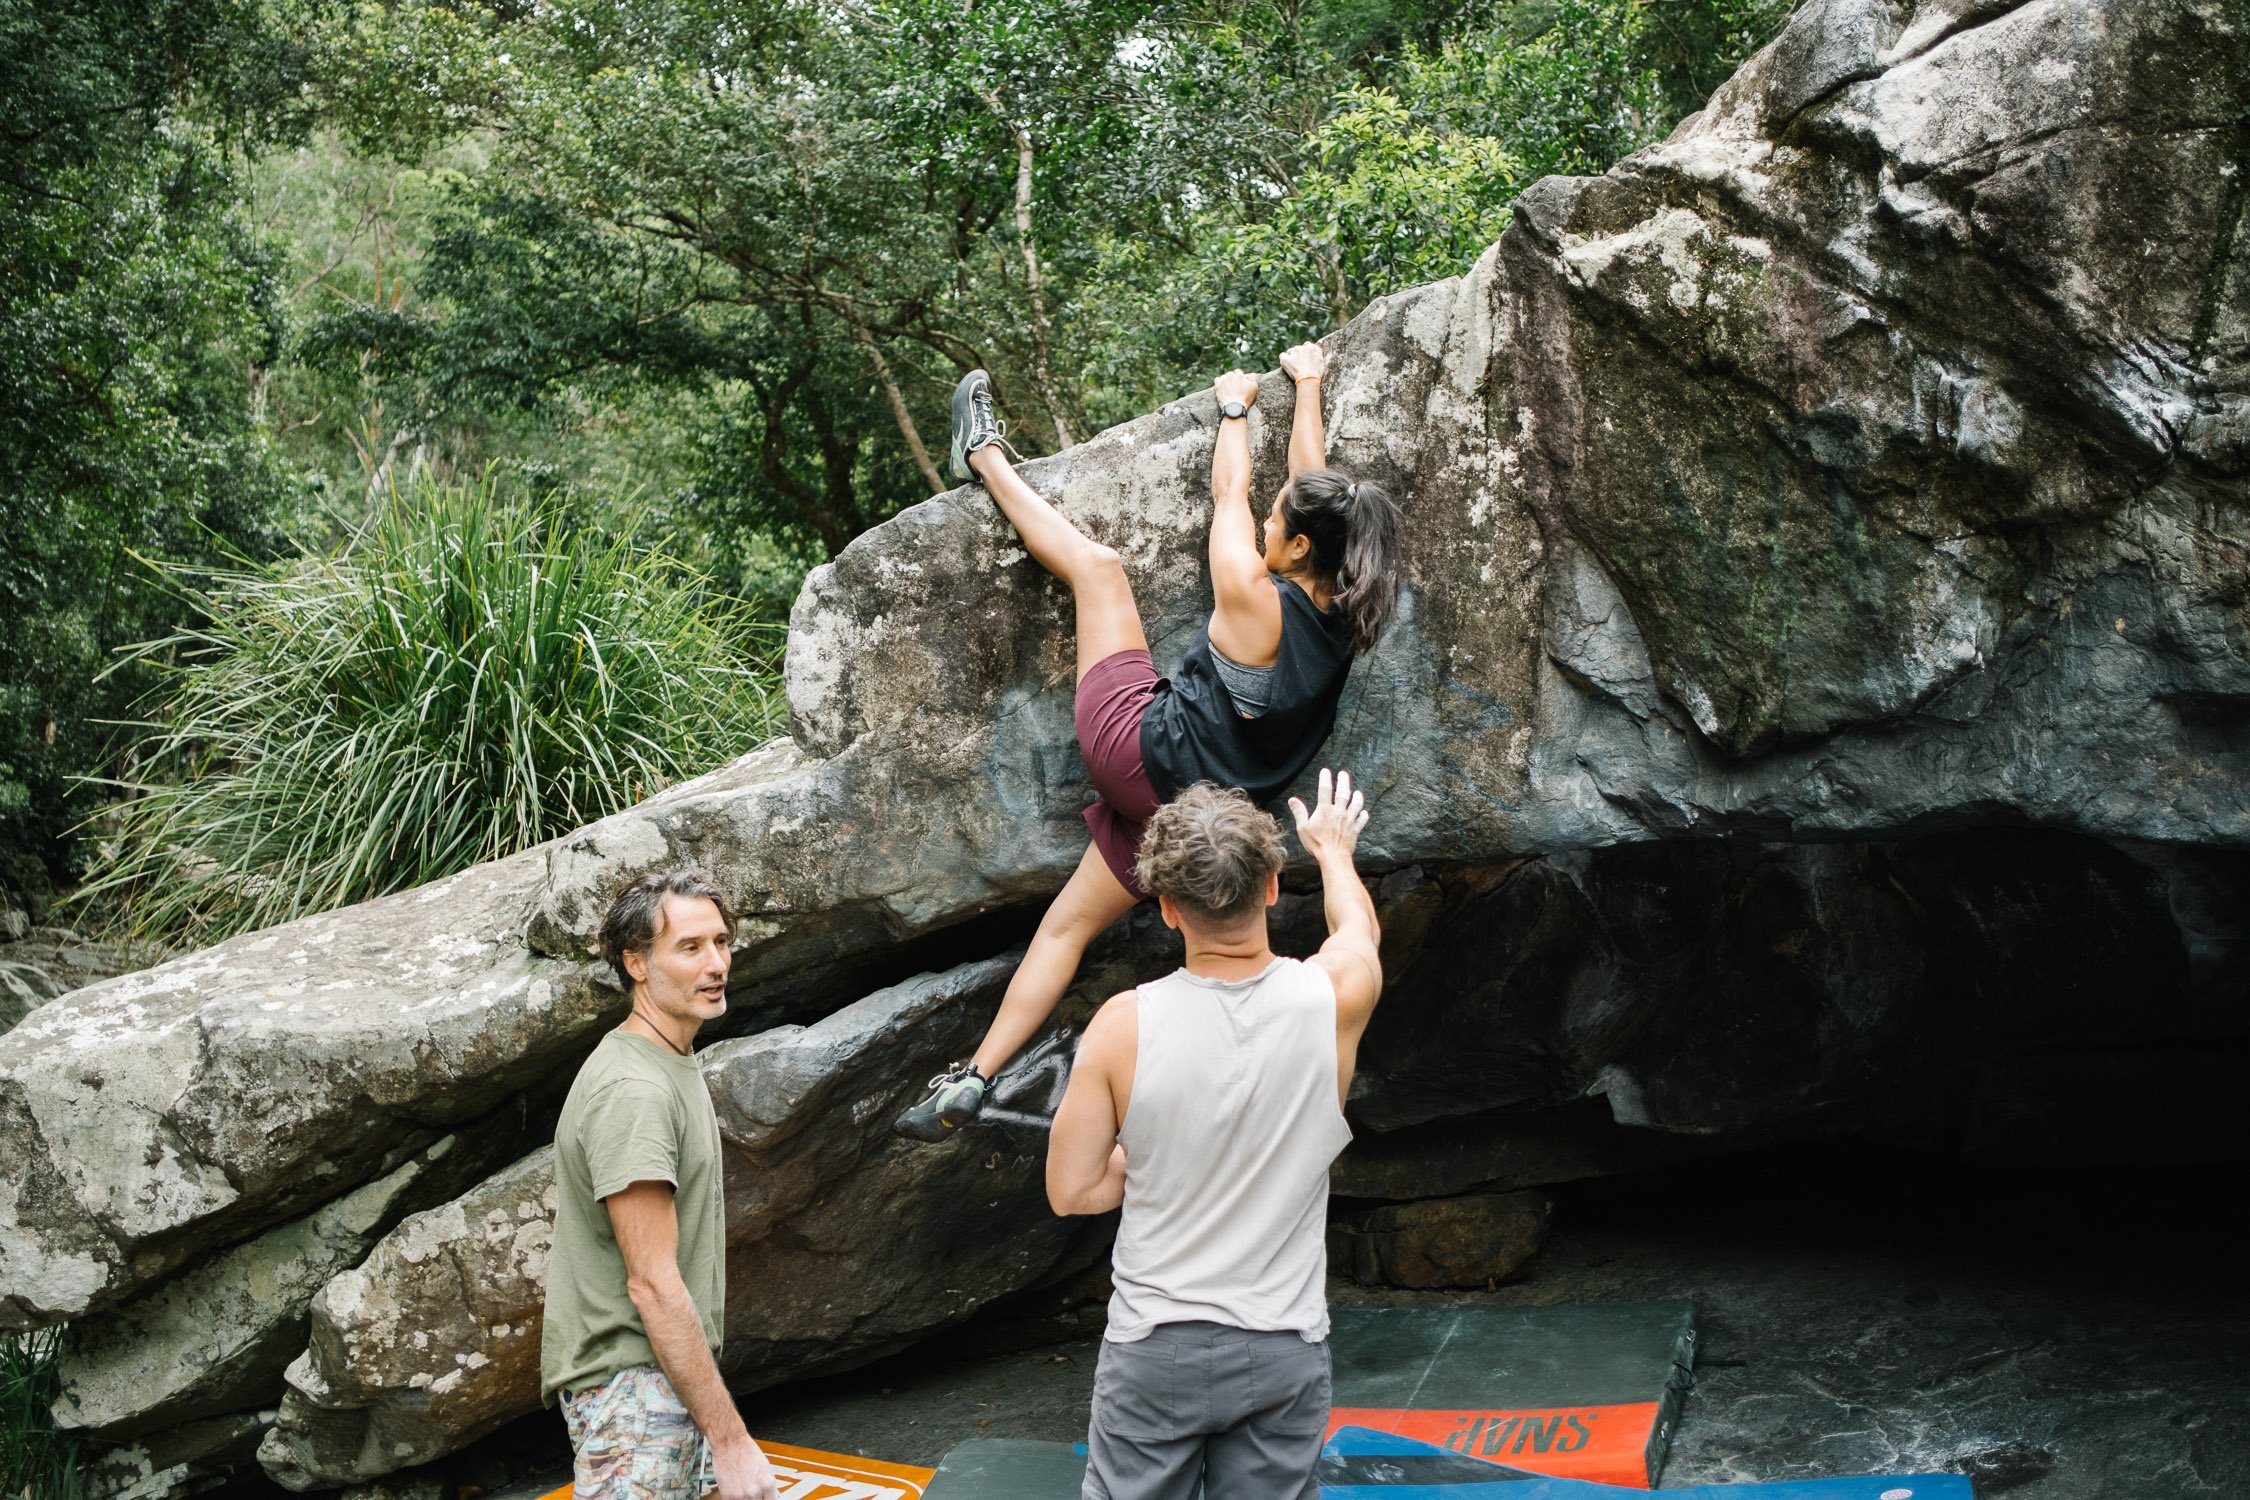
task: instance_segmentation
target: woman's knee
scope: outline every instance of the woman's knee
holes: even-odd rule
[[[1126,588],[1127,582],[1122,555],[1113,547],[1086,539],[1073,552],[1071,577],[1074,587],[1081,589],[1114,585]]]
[[[1097,876],[1082,867],[1048,908],[1040,923],[1039,936],[1083,947],[1134,904],[1132,897],[1122,889],[1105,864],[1101,866]]]

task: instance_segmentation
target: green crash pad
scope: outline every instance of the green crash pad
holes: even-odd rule
[[[924,1494],[924,1500],[1065,1500],[1080,1495],[1085,1466],[1081,1445],[1059,1443],[992,1439],[966,1443],[946,1454]]]
[[[1347,1425],[1378,1429],[1533,1473],[1647,1489],[1659,1470],[1690,1376],[1695,1335],[1693,1305],[1683,1300],[1546,1307],[1337,1311],[1332,1316],[1333,1401],[1330,1434]],[[1084,1459],[1074,1445],[990,1440],[965,1444],[948,1454],[926,1494],[927,1500],[1051,1500],[1078,1494]]]

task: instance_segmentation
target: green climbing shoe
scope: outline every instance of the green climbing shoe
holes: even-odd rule
[[[957,1129],[975,1119],[983,1107],[990,1084],[976,1072],[972,1062],[964,1062],[929,1081],[930,1096],[907,1110],[894,1122],[894,1130],[901,1136],[924,1142],[938,1142],[949,1138]]]

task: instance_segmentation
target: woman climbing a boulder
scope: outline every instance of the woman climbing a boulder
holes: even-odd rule
[[[1261,804],[1277,797],[1311,764],[1329,735],[1350,662],[1377,642],[1395,610],[1401,575],[1398,508],[1377,485],[1325,467],[1320,392],[1326,355],[1308,342],[1280,357],[1297,391],[1288,455],[1289,475],[1260,527],[1250,505],[1251,466],[1247,414],[1258,393],[1258,377],[1234,369],[1213,384],[1220,418],[1212,465],[1213,514],[1208,545],[1215,609],[1175,677],[1156,673],[1119,553],[1086,537],[1016,472],[984,370],[964,376],[953,395],[950,465],[955,477],[983,483],[1034,559],[1071,587],[1075,602],[1077,657],[1075,716],[1079,745],[1099,799],[1085,813],[1091,845],[1040,924],[974,1057],[933,1080],[930,1094],[895,1122],[901,1135],[935,1142],[976,1117],[997,1072],[1052,1014],[1093,938],[1143,898],[1134,869],[1143,825],[1160,805],[1198,781],[1240,788]]]

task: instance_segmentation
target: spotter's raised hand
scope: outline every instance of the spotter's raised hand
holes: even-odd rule
[[[1315,808],[1308,811],[1301,799],[1294,797],[1288,799],[1300,839],[1307,852],[1317,859],[1332,853],[1349,858],[1356,847],[1357,838],[1369,819],[1364,797],[1353,785],[1349,772],[1333,772],[1324,767],[1319,774]]]

